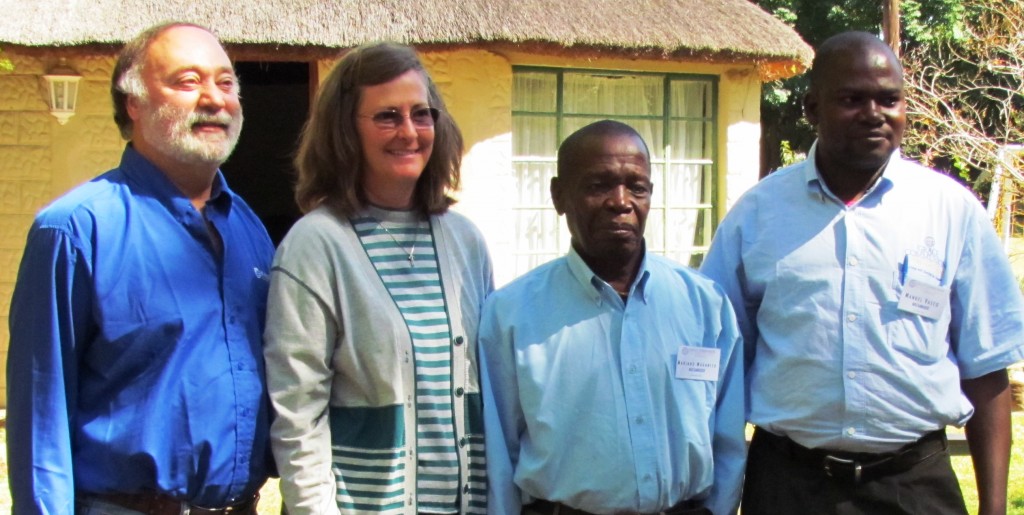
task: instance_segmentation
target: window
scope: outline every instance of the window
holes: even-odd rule
[[[515,275],[520,275],[536,266],[565,253],[569,246],[569,233],[550,203],[549,184],[556,171],[556,150],[561,141],[575,130],[597,120],[612,119],[629,124],[637,130],[648,144],[652,162],[652,177],[655,187],[645,235],[649,250],[695,267],[699,264],[710,243],[713,228],[716,164],[716,112],[717,78],[712,76],[574,70],[516,67],[513,71],[512,107],[514,176],[517,184],[515,208],[516,226]]]

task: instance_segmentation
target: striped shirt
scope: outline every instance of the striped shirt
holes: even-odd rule
[[[429,223],[410,212],[409,217],[396,221],[382,222],[372,217],[356,218],[352,223],[369,258],[406,322],[413,342],[416,377],[416,394],[417,504],[419,513],[458,513],[459,468],[452,400],[450,324]]]

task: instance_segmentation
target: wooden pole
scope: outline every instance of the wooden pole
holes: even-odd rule
[[[900,37],[899,0],[881,0],[882,4],[883,16],[882,23],[883,39],[892,49],[898,58],[900,55]]]

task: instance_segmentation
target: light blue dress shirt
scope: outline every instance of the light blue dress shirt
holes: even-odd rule
[[[745,460],[741,347],[733,311],[721,291],[704,276],[659,256],[647,254],[625,304],[611,287],[594,274],[574,251],[539,267],[487,298],[480,331],[489,491],[488,510],[493,515],[519,514],[522,506],[539,497],[602,515],[621,511],[656,512],[688,499],[702,499],[716,515],[732,513],[737,509]],[[720,350],[718,374],[712,380],[678,379],[676,359],[682,345]]]
[[[723,286],[733,302],[745,340],[750,422],[808,447],[865,452],[890,451],[944,426],[965,424],[973,410],[960,388],[961,379],[979,377],[1024,359],[1024,309],[1017,283],[985,212],[968,190],[953,180],[894,154],[880,179],[856,202],[848,206],[826,189],[814,164],[814,147],[806,161],[773,173],[741,198],[721,223],[701,270]],[[901,309],[900,302],[912,279],[926,284],[942,299],[942,313],[928,316]]]
[[[268,417],[261,346],[273,245],[257,217],[217,174],[204,216],[221,236],[222,253],[212,246],[204,218],[159,170],[128,146],[119,167],[73,190],[40,213],[31,229],[14,292],[9,320],[11,339],[7,366],[8,394],[7,441],[14,514],[73,514],[76,492],[162,493],[203,506],[224,506],[256,493],[269,472]]]

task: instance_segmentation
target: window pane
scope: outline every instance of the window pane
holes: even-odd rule
[[[546,208],[551,207],[549,188],[550,180],[555,172],[555,163],[549,160],[544,162],[534,161],[527,161],[514,163],[516,191],[514,193],[518,198],[517,206],[524,208]]]
[[[671,101],[671,116],[675,117],[712,118],[712,99],[711,90],[712,84],[708,81],[688,81],[676,80],[671,83],[672,92]]]
[[[672,132],[670,141],[673,160],[701,160],[710,159],[712,155],[711,134],[712,123],[698,121],[671,121]]]
[[[647,246],[647,250],[654,253],[663,254],[665,249],[665,208],[652,206],[648,215],[645,231],[645,241]]]
[[[709,167],[698,165],[672,165],[667,173],[665,186],[667,199],[667,205],[674,207],[695,207],[703,203],[708,196],[705,187],[706,179],[705,174],[709,171]]]
[[[549,208],[542,209],[520,209],[516,211],[516,266],[515,275],[520,275],[541,264],[563,254],[568,248],[568,238],[563,238],[561,227],[561,221],[554,210]]]
[[[539,116],[519,115],[513,117],[513,154],[515,158],[523,158],[530,159],[538,157],[552,157],[556,155],[558,141],[555,131],[557,120],[554,116]]]
[[[566,73],[564,77],[564,93],[563,100],[565,113],[600,114],[604,117],[625,116],[661,116],[663,112],[663,78],[658,76],[638,75],[604,75],[581,73]]]
[[[553,113],[557,111],[557,77],[556,73],[532,72],[515,72],[513,76],[512,111],[544,112]]]

